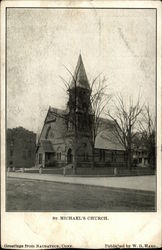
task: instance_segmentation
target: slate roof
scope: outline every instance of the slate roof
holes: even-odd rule
[[[113,135],[111,130],[107,129],[105,130],[100,132],[97,136],[95,142],[95,148],[111,150],[124,150],[124,147],[118,142],[117,138],[113,137],[115,136]]]
[[[80,54],[79,56],[76,68],[75,67],[74,75],[71,82],[70,87],[70,88],[74,88],[76,83],[77,88],[78,87],[84,88],[86,89],[90,89],[90,88],[88,80],[84,66],[83,62],[82,57]]]
[[[103,118],[100,118],[100,125],[98,130],[98,134],[95,141],[95,148],[105,149],[112,150],[125,150],[123,146],[120,144],[118,140],[113,133],[114,127],[114,122],[111,120]]]

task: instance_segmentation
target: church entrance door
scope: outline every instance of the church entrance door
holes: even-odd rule
[[[71,148],[69,148],[67,154],[67,162],[68,164],[72,163],[73,159],[72,151]]]

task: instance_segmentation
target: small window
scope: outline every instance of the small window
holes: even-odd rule
[[[105,150],[101,149],[100,150],[100,161],[105,161]]]
[[[139,158],[139,163],[142,163],[142,158]]]
[[[124,152],[124,161],[126,162],[128,159],[128,154],[125,150]]]
[[[102,150],[100,148],[100,161],[102,158]]]
[[[117,152],[115,151],[116,152],[112,152],[111,155],[112,162],[116,162],[117,158]],[[125,158],[125,155],[124,156]]]
[[[103,161],[105,161],[105,150],[103,150],[102,155]]]
[[[42,154],[39,154],[39,164],[43,163],[42,162]]]
[[[10,150],[10,155],[12,158],[13,154],[13,150]]]

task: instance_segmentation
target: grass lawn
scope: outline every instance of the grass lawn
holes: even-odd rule
[[[100,212],[105,211],[119,211],[123,212],[130,211],[155,211],[155,193],[146,191],[138,191],[126,190],[115,188],[100,187],[83,185],[68,184],[52,182],[33,180],[22,179],[16,178],[7,178],[7,189],[6,210],[9,211],[76,211],[96,211]]]

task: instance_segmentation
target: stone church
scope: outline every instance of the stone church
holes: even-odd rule
[[[112,135],[113,124],[112,121],[106,119],[100,118],[100,128],[94,144],[92,142],[93,114],[90,99],[90,87],[89,83],[81,55],[79,55],[77,65],[68,90],[69,97],[68,98],[68,102],[65,110],[49,107],[37,145],[36,156],[36,164],[42,164],[43,167],[50,166],[62,166],[71,165],[75,162],[77,168],[82,167],[92,167],[93,163],[96,166],[122,166],[125,162],[125,152],[123,148]],[[95,145],[93,149],[93,145]]]

